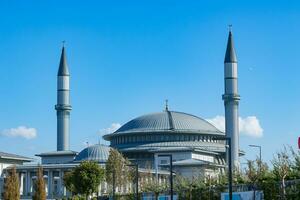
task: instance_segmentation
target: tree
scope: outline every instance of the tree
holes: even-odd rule
[[[168,190],[168,185],[164,183],[160,182],[155,178],[150,180],[145,184],[144,185],[142,189],[145,192],[153,192],[155,197],[155,200],[159,200],[158,199],[159,194]]]
[[[191,200],[192,198],[192,194],[193,186],[191,182],[188,178],[178,175],[177,177],[176,175],[175,181],[174,188],[178,195],[178,197],[180,200],[183,199],[187,199]]]
[[[190,200],[194,199],[194,193],[198,193],[200,189],[201,191],[205,185],[205,180],[203,177],[199,176],[200,177],[195,177],[189,178],[178,175],[175,179],[175,191],[178,193],[179,199],[186,199]]]
[[[284,149],[276,154],[271,162],[272,162],[273,166],[273,172],[276,177],[281,181],[281,194],[282,198],[285,198],[286,194],[286,189],[285,191],[286,186],[285,181],[287,176],[289,175],[291,166],[290,156],[285,146]]]
[[[77,195],[78,194],[78,190],[77,192],[76,189],[74,185],[74,175],[73,171],[68,171],[70,172],[65,172],[64,174],[63,181],[65,186],[67,190],[73,193],[73,195]]]
[[[44,179],[43,174],[43,170],[41,166],[39,166],[37,173],[37,178],[34,184],[34,191],[33,200],[46,200],[46,195]]]
[[[120,153],[115,149],[111,148],[109,152],[109,157],[106,163],[105,170],[106,168],[106,182],[110,185],[116,184],[115,185],[115,187],[119,187],[120,188],[126,184],[131,177],[129,176],[133,173],[129,173],[129,169],[128,164],[130,164],[130,162],[126,159],[125,159],[121,153]],[[115,189],[114,187],[113,190]]]
[[[294,150],[291,146],[290,149],[292,156],[292,176],[293,176],[292,178],[296,179],[300,179],[300,150]]]
[[[19,182],[17,174],[16,169],[14,166],[8,173],[9,173],[8,177],[5,179],[4,192],[4,200],[19,200],[20,198],[19,186]]]
[[[64,179],[63,177],[64,182],[64,186],[65,185],[67,189],[75,194],[79,194],[84,195],[87,200],[89,196],[98,191],[98,188],[101,182],[104,181],[104,175],[105,173],[103,168],[99,166],[97,162],[91,161],[84,161],[77,166],[71,171],[65,174]]]
[[[152,170],[151,163],[146,163],[146,167],[145,165],[146,171],[140,175],[141,177],[140,186],[142,191],[145,192],[153,193],[156,200],[158,199],[159,194],[164,192],[168,191],[169,187],[168,181],[167,183],[162,179],[166,178],[166,176],[162,176],[161,179],[161,181],[158,180],[158,177],[152,173]]]
[[[247,162],[247,167],[245,170],[246,182],[250,184],[254,192],[254,196],[255,196],[255,192],[258,184],[263,178],[264,175],[268,169],[267,164],[263,163],[262,162],[258,157],[257,159],[253,161],[249,160]]]

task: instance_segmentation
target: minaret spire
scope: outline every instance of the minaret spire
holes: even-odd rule
[[[234,45],[232,33],[232,25],[229,25],[229,34],[228,38],[227,47],[225,55],[224,63],[237,63],[237,59],[234,47]]]
[[[232,32],[231,27],[230,27],[224,63],[224,70],[225,88],[225,92],[223,98],[225,109],[225,129],[226,137],[231,138],[231,145],[232,149],[231,152],[232,162],[236,168],[239,168],[239,103],[240,97],[238,93],[238,72],[237,59],[234,47]]]
[[[60,61],[58,72],[57,85],[57,103],[55,107],[55,108],[57,112],[57,151],[64,151],[69,150],[69,130],[70,116],[70,112],[72,108],[70,104],[70,84],[69,86],[70,76],[69,71],[67,63],[65,48],[64,41],[63,44]]]
[[[65,50],[65,41],[61,42],[63,43],[61,55],[59,67],[58,74],[58,76],[67,76],[71,75],[69,73],[67,62]]]

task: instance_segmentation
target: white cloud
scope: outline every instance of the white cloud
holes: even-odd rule
[[[16,128],[4,129],[5,130],[1,131],[1,135],[9,137],[22,137],[26,139],[32,139],[36,137],[37,135],[37,130],[35,128],[31,128],[24,126],[20,126]]]
[[[223,116],[218,115],[215,117],[210,119],[206,119],[206,120],[215,126],[215,127],[224,132],[225,130],[225,117]]]
[[[121,127],[121,124],[117,123],[112,123],[109,127],[101,129],[98,131],[98,134],[101,135],[109,134],[114,132]]]
[[[249,116],[244,118],[240,117],[239,120],[239,124],[240,134],[246,135],[252,137],[258,138],[263,136],[263,130],[261,126],[257,117],[255,116]],[[219,130],[224,131],[225,131],[225,117],[219,115],[211,119],[207,119],[207,121],[208,121],[217,127]]]

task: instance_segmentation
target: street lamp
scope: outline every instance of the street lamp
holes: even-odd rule
[[[262,158],[261,149],[262,149],[260,145],[248,145],[251,147],[255,148],[259,148],[259,161],[260,159],[259,166],[259,171],[261,172]]]
[[[135,175],[136,189],[136,200],[140,199],[138,197],[138,178],[139,180],[138,173],[138,164],[128,164],[127,166],[131,167],[135,167]]]
[[[219,140],[223,140],[227,141],[228,149],[228,174],[229,190],[229,200],[232,200],[232,160],[231,143],[231,138],[227,137],[215,137],[212,139]]]
[[[170,192],[171,200],[173,200],[173,163],[172,154],[161,154],[163,155],[158,155],[158,157],[169,157],[170,163]]]

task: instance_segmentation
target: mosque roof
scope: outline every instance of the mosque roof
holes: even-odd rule
[[[175,142],[160,142],[143,144],[129,145],[118,145],[118,148],[123,152],[127,152],[134,151],[132,152],[141,151],[157,152],[168,151],[192,151],[190,150],[197,151],[205,151],[210,153],[215,152],[221,153],[225,152],[225,145],[221,143],[213,143],[194,141],[185,141],[181,142],[177,141]]]
[[[70,150],[66,150],[64,151],[57,151],[45,152],[38,154],[36,154],[36,156],[43,157],[60,156],[75,156],[78,152]]]
[[[194,159],[185,159],[187,160],[182,160],[174,162],[173,161],[173,166],[199,166],[204,165],[218,167],[226,167],[223,165],[218,164],[211,162],[205,161]]]
[[[111,134],[105,135],[104,138],[109,140],[110,137],[119,134],[135,133],[139,133],[168,132],[172,132],[176,133],[184,132],[188,133],[217,134],[224,134],[210,123],[203,119],[193,115],[181,112],[179,112],[166,110],[162,112],[153,113],[144,115],[136,118],[128,122],[119,128],[118,130]]]
[[[107,161],[109,156],[110,147],[101,144],[98,144],[94,145],[87,147],[84,149],[76,156],[74,160],[75,162],[79,162],[88,160],[103,163]]]
[[[26,161],[32,161],[32,160],[31,158],[18,155],[4,152],[0,152],[0,158],[5,159],[15,160]]]

